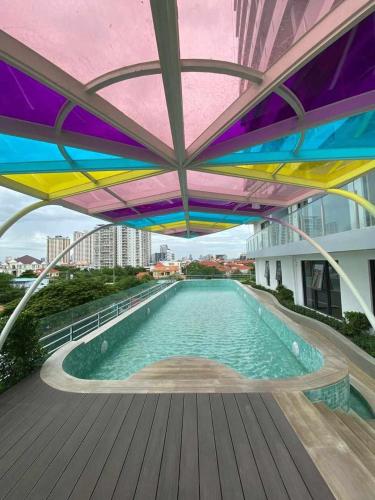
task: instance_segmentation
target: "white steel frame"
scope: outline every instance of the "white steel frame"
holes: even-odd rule
[[[69,161],[72,171],[79,170],[66,154],[65,145],[90,148],[100,151],[138,159],[156,164],[162,163],[165,171],[175,170],[178,174],[188,236],[190,236],[188,195],[186,168],[205,147],[225,129],[246,113],[271,92],[277,93],[295,110],[294,131],[301,131],[300,140],[296,147],[296,153],[304,140],[303,130],[311,125],[301,103],[293,93],[283,85],[283,81],[375,9],[374,1],[368,0],[345,0],[332,11],[328,13],[293,45],[276,63],[263,73],[231,62],[199,59],[180,59],[176,0],[157,1],[150,0],[160,61],[151,61],[114,70],[84,85],[44,58],[4,32],[0,32],[0,54],[4,60],[14,65],[67,97],[68,103],[61,109],[54,128],[30,124],[7,118],[0,118],[0,130],[58,144],[63,156]],[[181,81],[181,71],[210,72],[230,75],[250,81],[254,84],[210,126],[189,148],[185,151]],[[98,90],[114,83],[141,76],[161,73],[163,80],[174,148],[173,150],[122,113],[97,94]],[[83,107],[148,147],[153,153],[135,147],[64,131],[62,127],[65,119],[76,104]],[[0,184],[13,189],[21,189],[20,185],[0,175]],[[217,156],[223,147],[226,153],[239,145],[235,140],[230,144],[218,145],[215,150]],[[107,192],[114,194],[104,182],[93,182],[90,189],[105,188]],[[362,99],[352,100],[350,113],[363,106]],[[32,188],[25,188],[28,194],[41,198],[46,196]],[[250,136],[256,141],[257,131],[246,138],[239,138],[239,142],[246,140],[251,142]],[[62,192],[52,195],[55,202],[66,195]],[[375,107],[366,99],[366,109]],[[199,169],[200,165],[193,164],[192,169]],[[327,113],[327,120],[333,118]],[[65,202],[61,201],[61,205],[68,206]],[[86,175],[92,182],[93,177]]]

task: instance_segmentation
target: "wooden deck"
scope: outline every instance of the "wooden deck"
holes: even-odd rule
[[[162,500],[175,499],[299,499],[333,499],[332,494],[273,397],[268,394],[82,394],[57,391],[43,383],[37,373],[0,396],[0,498],[19,500],[27,498],[38,500],[47,499],[95,500],[118,499]]]

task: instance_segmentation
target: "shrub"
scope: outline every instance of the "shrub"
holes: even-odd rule
[[[256,289],[266,291],[273,294],[283,306],[295,312],[319,321],[329,326],[344,335],[349,337],[351,341],[370,355],[375,357],[375,336],[368,333],[370,324],[366,316],[362,312],[350,311],[344,313],[345,320],[341,320],[330,316],[327,316],[316,311],[303,306],[294,304],[293,299],[293,292],[282,286],[277,287],[276,291],[269,289],[251,282],[251,286]]]
[[[344,331],[345,335],[350,336],[350,337],[360,335],[364,333],[367,333],[371,325],[370,324],[365,314],[355,311],[348,311],[344,313],[345,322],[344,327]]]
[[[36,327],[36,318],[30,313],[25,311],[21,313],[5,343],[2,351],[0,355],[0,380],[3,388],[7,388],[14,384],[38,368],[43,363],[44,357],[43,350],[39,342],[39,336]],[[0,322],[0,332],[5,325],[7,318],[4,317]]]
[[[289,302],[293,304],[294,304],[294,296],[293,291],[287,288],[282,285],[278,285],[276,289],[276,296],[280,302]]]

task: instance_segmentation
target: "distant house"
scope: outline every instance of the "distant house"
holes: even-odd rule
[[[17,258],[8,257],[3,264],[0,265],[0,272],[6,273],[18,277],[26,271],[32,271],[37,274],[43,270],[46,266],[45,262],[29,255],[25,255]]]
[[[174,263],[158,262],[158,263],[152,266],[151,266],[150,270],[152,274],[155,279],[166,277],[177,274],[181,274],[181,267],[179,262]]]

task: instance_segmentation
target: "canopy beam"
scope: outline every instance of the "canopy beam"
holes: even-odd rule
[[[367,16],[374,11],[374,0],[343,0],[338,6],[326,15],[301,37],[296,42],[289,50],[264,73],[262,83],[257,86],[251,86],[208,127],[187,150],[190,162],[205,149],[216,138],[258,104],[288,78],[315,57],[327,47]]]
[[[188,196],[186,173],[182,166],[185,159],[185,146],[183,112],[180,57],[177,4],[175,0],[166,0],[162,3],[157,0],[151,0],[151,6],[155,32],[166,99],[175,153],[178,166],[177,168],[185,216],[187,236],[190,237]]]

